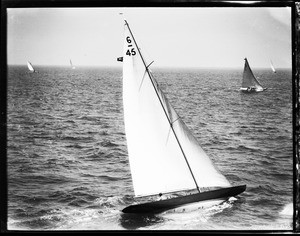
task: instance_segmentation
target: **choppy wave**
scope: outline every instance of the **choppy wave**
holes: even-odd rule
[[[121,69],[87,68],[72,70],[65,68],[40,68],[39,73],[34,75],[27,73],[24,67],[9,67],[8,79],[7,120],[8,205],[8,228],[19,230],[122,230],[132,229],[147,230],[277,230],[291,229],[292,215],[292,169],[292,125],[291,86],[291,72],[282,70],[275,74],[262,70],[265,85],[271,89],[256,95],[240,94],[239,89],[241,80],[239,71],[198,70],[186,71],[158,71],[156,77],[180,116],[195,135],[203,148],[233,185],[238,184],[247,184],[247,190],[238,197],[211,208],[182,213],[173,213],[154,215],[128,215],[121,212],[124,207],[136,203],[133,190],[127,151],[122,109],[122,84]]]

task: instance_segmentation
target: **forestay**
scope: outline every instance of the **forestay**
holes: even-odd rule
[[[136,196],[144,196],[162,193],[193,189],[200,187],[226,187],[230,186],[229,181],[219,172],[210,159],[199,145],[197,141],[180,118],[173,108],[148,69],[149,64],[144,60],[126,21],[125,20],[124,33],[123,72],[123,99],[125,128],[129,158],[130,165],[134,189]]]

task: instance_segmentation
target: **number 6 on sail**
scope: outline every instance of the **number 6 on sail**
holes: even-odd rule
[[[232,187],[224,175],[221,174],[212,161],[200,146],[196,139],[189,130],[172,106],[149,70],[149,66],[143,57],[129,26],[125,19],[125,32],[123,57],[118,58],[118,61],[123,61],[123,104],[125,129],[129,160],[135,196],[140,197],[166,196],[171,197],[163,200],[151,200],[144,203],[132,205],[121,210],[125,213],[160,213],[171,209],[184,208],[192,205],[198,207],[200,203],[211,201],[225,202],[229,197],[237,195],[245,191],[246,185]],[[185,192],[182,195],[177,194]]]

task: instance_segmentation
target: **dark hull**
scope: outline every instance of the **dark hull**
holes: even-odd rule
[[[256,93],[258,91],[253,90],[247,91],[249,90],[241,90],[241,92],[246,93]]]
[[[245,191],[247,185],[238,186],[209,191],[190,195],[163,200],[134,205],[128,206],[121,211],[124,213],[160,213],[180,206],[188,204],[197,202],[210,200],[225,199],[230,197],[235,196]]]

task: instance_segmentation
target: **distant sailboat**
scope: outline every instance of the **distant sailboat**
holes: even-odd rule
[[[242,87],[239,89],[243,92],[260,92],[266,90],[266,88],[263,88],[259,82],[254,75],[251,69],[247,60],[247,58],[245,58],[244,73],[243,71]]]
[[[272,62],[273,61],[270,61],[270,65],[273,72],[274,73],[276,73],[276,71]]]
[[[73,66],[71,59],[70,60],[70,64],[72,69],[75,69],[77,67]]]
[[[167,98],[160,88],[148,67],[153,63],[147,64],[140,50],[126,20],[125,21],[125,28],[123,57],[118,57],[118,61],[123,62],[123,104],[125,129],[130,166],[135,196],[145,200],[147,198],[146,202],[129,206],[123,209],[122,213],[159,213],[170,210],[179,209],[185,210],[190,207],[198,209],[208,202],[218,204],[245,191],[247,185],[232,186],[225,176],[221,174],[212,161],[200,146],[195,138],[169,102]],[[156,200],[159,196],[168,196],[170,199]]]
[[[37,72],[33,67],[31,63],[28,61],[27,60],[27,65],[30,72]]]

